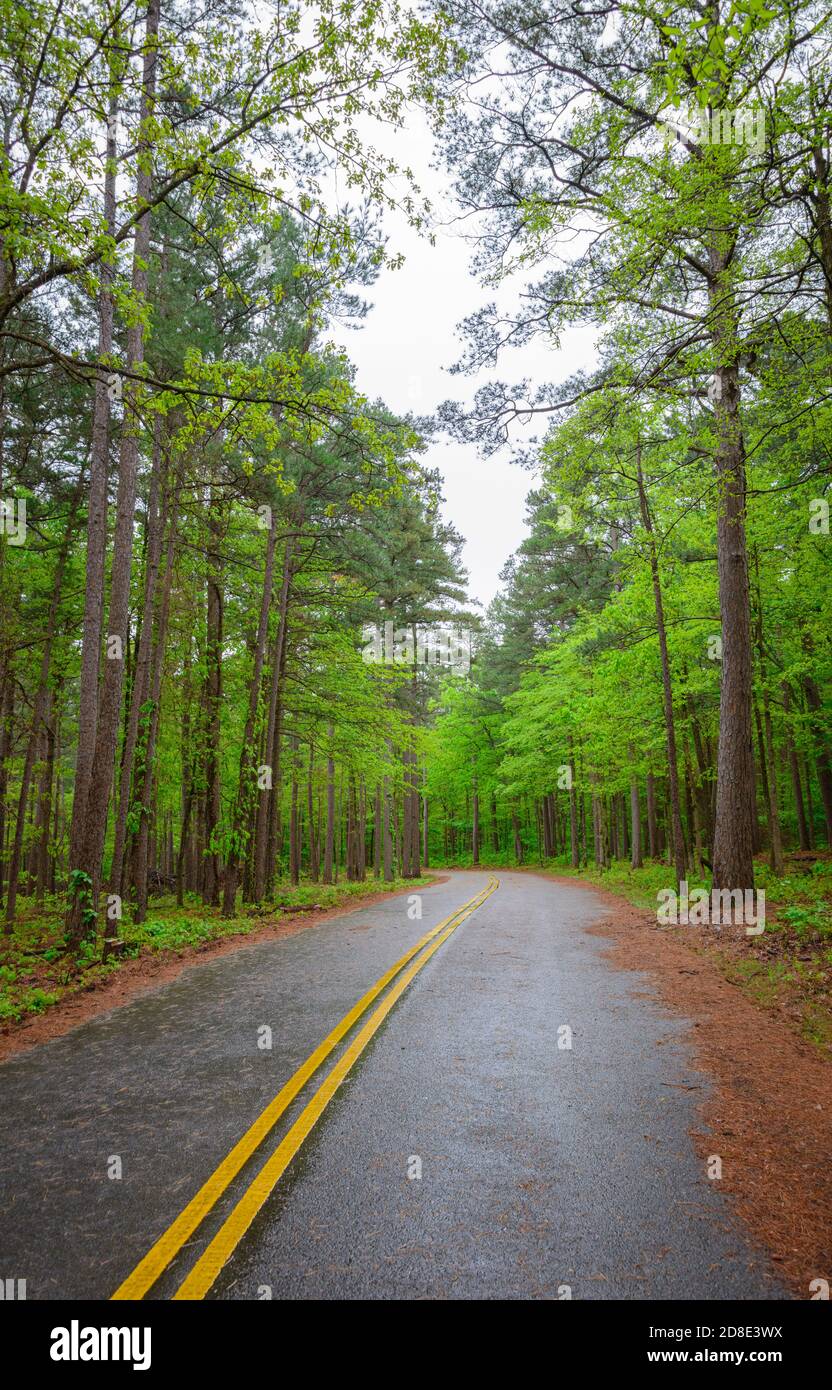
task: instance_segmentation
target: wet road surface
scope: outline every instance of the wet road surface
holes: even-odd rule
[[[707,1080],[692,1070],[683,1024],[649,1000],[644,976],[617,970],[601,957],[605,943],[582,929],[608,912],[591,893],[529,875],[499,873],[500,886],[430,958],[381,1024],[206,1296],[237,1299],[574,1298],[578,1299],[781,1298],[788,1296],[730,1212],[688,1136]],[[274,1096],[365,991],[430,929],[488,886],[487,873],[456,873],[421,893],[421,920],[408,894],[366,906],[280,941],[260,943],[191,968],[176,980],[0,1067],[0,1275],[26,1279],[28,1298],[110,1297]],[[339,1055],[336,1051],[183,1247],[148,1297],[171,1297]]]

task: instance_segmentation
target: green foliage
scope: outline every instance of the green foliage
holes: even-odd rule
[[[151,918],[141,924],[125,923],[122,935],[124,947],[119,959],[102,963],[101,950],[87,942],[68,967],[61,964],[65,957],[56,945],[43,945],[60,939],[61,920],[58,901],[48,915],[26,915],[5,946],[10,962],[0,965],[0,1019],[15,1023],[28,1013],[39,1014],[70,995],[97,986],[117,972],[122,961],[166,951],[185,954],[206,943],[247,936],[267,926],[289,923],[302,927],[307,920],[305,913],[286,913],[281,910],[290,907],[338,909],[382,893],[411,890],[432,881],[427,877],[406,880],[398,877],[391,881],[341,882],[331,885],[303,881],[296,886],[285,880],[275,885],[275,902],[228,920],[219,917],[193,897],[182,908],[160,899]],[[31,983],[36,976],[41,982]]]

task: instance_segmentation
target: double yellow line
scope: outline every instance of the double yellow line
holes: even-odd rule
[[[486,888],[426,934],[370,988],[314,1051],[276,1095],[183,1210],[114,1293],[114,1300],[142,1299],[214,1206],[309,1080],[392,981],[397,982],[368,1019],[230,1213],[174,1296],[178,1300],[202,1299],[362,1052],[415,976],[452,933],[498,888],[498,879],[492,878]]]

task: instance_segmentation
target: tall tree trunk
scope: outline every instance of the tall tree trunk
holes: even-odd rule
[[[779,798],[777,774],[777,760],[774,746],[770,696],[766,685],[763,687],[763,716],[766,746],[769,769],[769,818],[770,864],[774,874],[783,875],[783,850],[780,823]]]
[[[411,827],[412,802],[410,793],[409,772],[409,765],[410,755],[409,750],[404,750],[402,754],[403,779],[402,792],[402,845],[401,854],[402,876],[408,879],[411,875],[411,848],[412,842]]]
[[[713,887],[718,890],[754,890],[753,829],[750,796],[753,773],[752,722],[752,648],[750,622],[748,563],[745,530],[746,487],[744,445],[739,407],[740,393],[737,359],[737,315],[726,280],[728,256],[723,233],[715,230],[710,257],[709,292],[712,342],[717,358],[715,381],[716,472],[718,485],[717,540],[722,649],[717,788],[713,859]]]
[[[803,852],[812,849],[812,842],[809,825],[806,817],[800,768],[793,732],[790,722],[792,708],[791,693],[788,682],[784,680],[781,685],[783,705],[787,728],[787,751],[795,801],[799,846]]]
[[[155,758],[160,716],[161,689],[175,553],[176,527],[176,506],[172,503],[170,509],[165,567],[150,662],[148,700],[149,709],[146,728],[142,742],[142,769],[136,780],[136,795],[137,823],[133,845],[133,879],[136,901],[136,922],[144,922],[147,910],[148,848],[150,803],[152,799],[150,791],[155,781]]]
[[[648,857],[652,860],[657,859],[659,854],[656,811],[655,778],[652,771],[647,774],[646,785],[647,813],[648,845]]]
[[[638,782],[637,778],[633,773],[630,784],[631,836],[631,868],[636,869],[642,868],[641,827]],[[630,750],[631,762],[635,757],[635,751],[631,745]]]
[[[96,742],[108,520],[108,493],[110,418],[109,364],[112,358],[114,313],[114,267],[102,259],[100,271],[98,313],[98,361],[100,365],[95,381],[88,501],[85,588],[78,717],[78,724],[69,856],[70,866],[80,864],[86,827],[86,810]],[[110,88],[103,197],[104,223],[108,235],[114,235],[116,212],[118,90],[115,82]]]
[[[7,759],[11,750],[14,721],[14,679],[11,671],[7,666],[0,710],[0,903],[3,899],[4,879],[4,867],[6,860],[6,835],[7,813],[8,773]]]
[[[512,807],[512,824],[514,840],[514,855],[516,863],[520,866],[523,862],[523,849],[518,817],[516,807]]]
[[[346,865],[348,881],[354,881],[356,877],[355,823],[356,819],[354,782],[352,773],[350,771],[346,794]]]
[[[594,861],[597,866],[602,868],[606,866],[603,826],[603,817],[601,799],[597,790],[597,773],[591,773],[591,781],[593,785],[592,798],[593,839],[594,845]]]
[[[570,853],[570,863],[573,868],[580,869],[580,854],[578,816],[577,790],[575,782],[575,771],[574,756],[570,754],[570,768],[571,776],[569,792]]]
[[[426,772],[423,781],[424,789],[422,803],[422,858],[424,870],[429,867],[429,805],[426,784]]]
[[[383,816],[384,821],[383,834],[384,881],[389,882],[394,878],[393,851],[393,843],[391,829],[391,799],[389,777],[385,776],[383,802],[384,809]]]
[[[128,721],[122,753],[119,800],[115,823],[114,845],[110,871],[110,886],[114,894],[123,895],[124,850],[127,838],[127,825],[134,760],[141,715],[147,699],[153,628],[152,617],[156,601],[156,590],[162,553],[166,513],[162,498],[163,474],[161,439],[161,423],[158,417],[155,423],[152,467],[148,501],[147,545],[143,602],[143,620],[135,660]]]
[[[537,807],[538,823],[542,825],[542,856],[549,859],[553,854],[553,833],[551,808],[548,795],[544,794],[540,799]]]
[[[52,832],[53,785],[55,773],[56,745],[56,730],[60,717],[61,683],[58,682],[54,696],[50,690],[47,710],[45,716],[46,756],[39,801],[40,823],[40,834],[37,847],[36,900],[38,905],[42,906],[45,894],[49,890],[51,856],[50,837]]]
[[[256,902],[263,901],[270,875],[270,851],[274,847],[276,823],[273,814],[280,797],[279,770],[281,689],[286,656],[287,618],[292,579],[295,536],[288,536],[284,544],[280,593],[278,601],[277,629],[275,635],[271,668],[271,682],[265,747],[267,760],[272,769],[272,786],[270,794],[258,801],[255,846],[254,896]],[[324,882],[332,882],[331,878],[324,876]]]
[[[357,822],[357,878],[363,882],[366,876],[366,787],[362,776],[360,781]]]
[[[701,873],[703,867],[702,858],[702,840],[694,773],[688,741],[686,735],[683,739],[683,746],[686,780],[686,804],[688,827],[688,861],[691,871],[695,868]]]
[[[307,792],[307,809],[309,844],[309,875],[312,882],[317,882],[319,877],[318,850],[315,834],[314,799],[314,747],[310,741],[309,749]]]
[[[254,646],[253,670],[249,688],[249,699],[241,753],[236,801],[232,817],[224,884],[223,915],[227,918],[233,917],[235,910],[239,865],[246,846],[244,842],[252,803],[253,786],[256,780],[255,770],[252,766],[252,751],[255,746],[255,730],[268,635],[268,627],[273,585],[274,557],[276,536],[273,520],[268,533],[258,626]],[[258,792],[263,798],[266,787]],[[296,778],[294,791],[296,799]]]
[[[290,879],[293,885],[298,886],[300,875],[300,851],[298,813],[298,787],[297,764],[299,740],[297,735],[292,735],[290,739],[291,759],[290,823],[290,844],[289,857]]]
[[[125,387],[108,624],[107,655],[101,687],[93,761],[89,779],[82,852],[70,866],[81,871],[91,880],[91,911],[96,913],[108,812],[114,774],[124,663],[123,654],[127,644],[137,476],[141,422],[138,409],[140,390],[135,378],[144,361],[144,318],[139,312],[127,330],[126,363],[131,376]],[[135,199],[139,208],[148,203],[152,189],[151,136],[150,127],[155,101],[160,0],[148,0],[145,28]],[[146,302],[150,253],[150,215],[146,210],[136,221],[133,249],[132,290],[138,304]],[[69,944],[77,947],[90,924],[84,922],[78,892],[72,898],[67,923]]]
[[[205,797],[204,802],[204,851],[202,888],[205,905],[218,906],[220,891],[220,859],[216,844],[221,811],[220,758],[224,608],[222,545],[225,524],[219,490],[211,487],[206,520],[209,541],[206,553],[207,568],[204,714]]]
[[[420,856],[420,832],[421,826],[419,776],[417,756],[414,751],[411,760],[412,797],[411,827],[411,873],[413,877],[419,877],[421,873]]]
[[[382,798],[381,785],[377,780],[375,789],[373,823],[373,866],[374,876],[377,880],[381,878],[382,855],[381,836],[381,823],[382,817],[381,802]]]
[[[327,763],[327,813],[323,881],[327,884],[333,883],[334,850],[335,840],[335,772],[333,755],[330,751]],[[329,730],[330,747],[333,736],[333,729],[330,725]]]
[[[61,725],[64,707],[63,698],[63,681],[59,679],[56,689],[55,702],[54,736],[55,780],[54,811],[52,838],[52,852],[49,862],[49,869],[47,883],[47,891],[52,894],[56,893],[58,876],[63,873],[63,858],[62,847],[65,830],[64,782],[62,770],[62,748]]]
[[[713,821],[710,798],[708,788],[710,767],[700,726],[692,700],[688,698],[687,705],[690,717],[691,730],[696,758],[697,774],[695,778],[695,792],[697,799],[702,836],[709,855],[712,859],[713,839]]]
[[[774,873],[781,875],[783,871],[783,854],[781,833],[777,773],[777,762],[774,747],[770,695],[768,683],[763,623],[762,597],[758,556],[756,548],[754,554],[755,562],[757,607],[756,618],[756,639],[761,682],[763,694],[763,724],[768,767],[768,811],[770,864]]]
[[[678,889],[686,874],[686,856],[682,825],[673,698],[659,561],[652,516],[644,483],[641,461],[641,447],[639,443],[637,459],[637,475],[641,518],[648,540],[653,593],[661,662],[670,808],[672,848]]]
[[[195,752],[191,745],[192,733],[192,675],[191,648],[189,643],[185,651],[181,727],[181,765],[182,771],[181,804],[182,810],[180,828],[179,848],[176,860],[176,882],[177,906],[183,906],[186,883],[189,888],[193,886],[188,880],[191,816],[197,796],[196,779],[196,761]]]

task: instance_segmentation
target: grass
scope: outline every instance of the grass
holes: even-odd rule
[[[167,951],[186,953],[207,943],[250,934],[265,926],[295,919],[296,914],[282,911],[286,907],[348,908],[352,900],[429,884],[430,876],[409,880],[346,882],[330,885],[303,881],[296,887],[287,882],[277,884],[273,902],[258,908],[243,907],[239,915],[231,919],[220,918],[218,909],[206,908],[195,895],[188,895],[181,909],[170,896],[151,899],[147,920],[142,925],[126,920],[119,925],[124,947],[121,956],[103,963],[101,940],[85,944],[77,955],[69,956],[62,950],[64,898],[49,898],[39,910],[23,898],[19,918],[11,935],[0,938],[0,1024],[13,1024],[28,1016],[39,1014],[68,996],[96,986],[119,971],[126,961]]]

